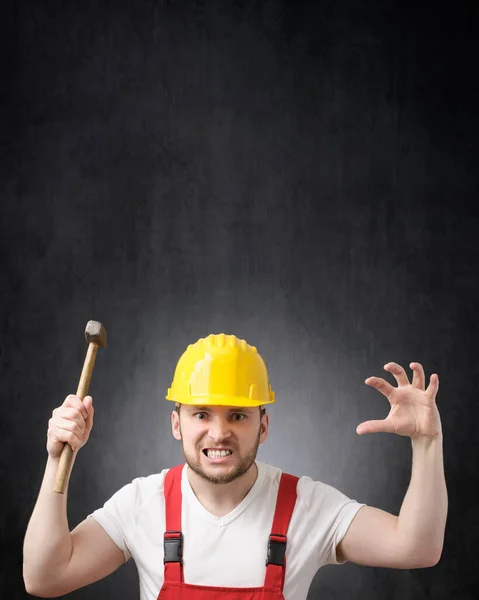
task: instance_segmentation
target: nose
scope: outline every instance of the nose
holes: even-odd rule
[[[211,420],[208,433],[212,440],[219,443],[227,439],[231,436],[231,429],[228,420],[220,416],[216,416],[215,418]]]

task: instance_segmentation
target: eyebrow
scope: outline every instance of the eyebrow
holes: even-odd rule
[[[230,413],[239,412],[249,412],[251,409],[248,407],[238,407],[234,408],[230,408],[228,412]],[[211,410],[211,406],[192,406],[192,409],[198,411],[207,411]]]

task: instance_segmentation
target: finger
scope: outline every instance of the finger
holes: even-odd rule
[[[412,386],[422,390],[424,390],[425,384],[425,375],[423,367],[420,363],[414,362],[410,363],[410,367],[413,371],[413,377]]]
[[[83,401],[83,403],[86,409],[87,413],[86,421],[85,421],[87,429],[91,431],[93,424],[94,414],[94,410],[92,398],[91,396],[86,396]]]
[[[85,430],[85,422],[82,418],[81,424],[69,419],[66,419],[59,417],[51,420],[51,424],[53,433],[55,433],[56,429],[60,429],[71,432],[81,440],[83,439],[83,435]]]
[[[409,380],[405,371],[403,367],[398,364],[394,362],[390,362],[385,365],[384,369],[392,374],[395,378],[399,386],[409,385]]]
[[[65,400],[62,406],[76,408],[82,415],[85,420],[88,416],[87,411],[81,399],[77,396],[73,395],[69,395]]]
[[[437,394],[439,387],[439,378],[437,374],[432,374],[430,378],[430,382],[427,389],[425,390],[431,397],[435,398]]]
[[[83,427],[85,422],[84,418],[80,411],[75,408],[71,407],[65,407],[63,406],[53,411],[53,415],[54,419],[63,419],[77,423],[79,426]]]
[[[75,432],[65,428],[55,425],[50,428],[48,433],[49,437],[56,441],[69,444],[74,451],[82,447],[83,443],[82,439],[77,436]]]
[[[394,427],[389,421],[385,419],[386,420],[372,420],[361,423],[357,428],[356,431],[358,435],[381,432],[390,433],[394,433]]]
[[[366,385],[376,388],[380,392],[388,398],[393,392],[396,388],[388,382],[381,378],[377,377],[370,377],[365,380]]]

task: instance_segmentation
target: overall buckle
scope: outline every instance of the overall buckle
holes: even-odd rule
[[[287,537],[285,535],[272,533],[269,537],[267,555],[266,566],[269,564],[273,564],[283,566],[285,566],[285,557]]]
[[[171,530],[165,532],[164,537],[164,564],[174,562],[179,562],[182,566],[183,546],[183,535],[181,531]]]

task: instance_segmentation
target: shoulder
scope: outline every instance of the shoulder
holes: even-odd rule
[[[346,495],[334,487],[328,484],[318,480],[313,480],[310,476],[298,475],[290,473],[293,477],[297,478],[297,495],[298,499],[307,501],[314,497],[315,500],[326,501],[330,499],[342,500],[349,499]],[[272,465],[258,461],[256,461],[261,475],[266,486],[272,485],[278,487],[283,473],[288,474],[281,469]]]
[[[318,498],[325,499],[332,496],[340,495],[345,498],[348,498],[335,488],[321,481],[317,481],[308,476],[288,473],[277,467],[260,461],[256,461],[260,475],[265,486],[269,486],[278,487],[283,473],[286,475],[291,475],[297,479],[297,493],[298,499],[310,499],[312,494]]]
[[[336,557],[336,548],[343,538],[359,510],[365,505],[353,499],[333,486],[321,481],[316,481],[307,476],[301,476],[298,481],[297,488],[297,501],[292,523],[294,531],[297,527],[310,540],[320,566],[324,564],[336,564],[344,561]]]
[[[310,503],[311,501],[323,503],[342,501],[349,500],[349,497],[336,488],[322,481],[314,480],[308,476],[301,476],[298,481],[297,490],[298,498],[306,502]]]
[[[259,476],[264,485],[269,487],[272,486],[279,486],[279,484],[282,472],[280,468],[274,466],[257,460],[256,463],[258,470]]]
[[[296,509],[303,510],[313,515],[321,515],[326,518],[335,518],[351,512],[356,512],[362,504],[361,504],[333,486],[321,481],[312,479],[310,476],[298,476],[297,488],[296,486],[297,498]]]
[[[121,509],[128,509],[135,514],[139,512],[153,500],[160,501],[164,498],[164,485],[166,474],[171,469],[165,469],[160,472],[146,476],[140,476],[134,479],[117,490],[105,503],[103,507],[104,510]]]

